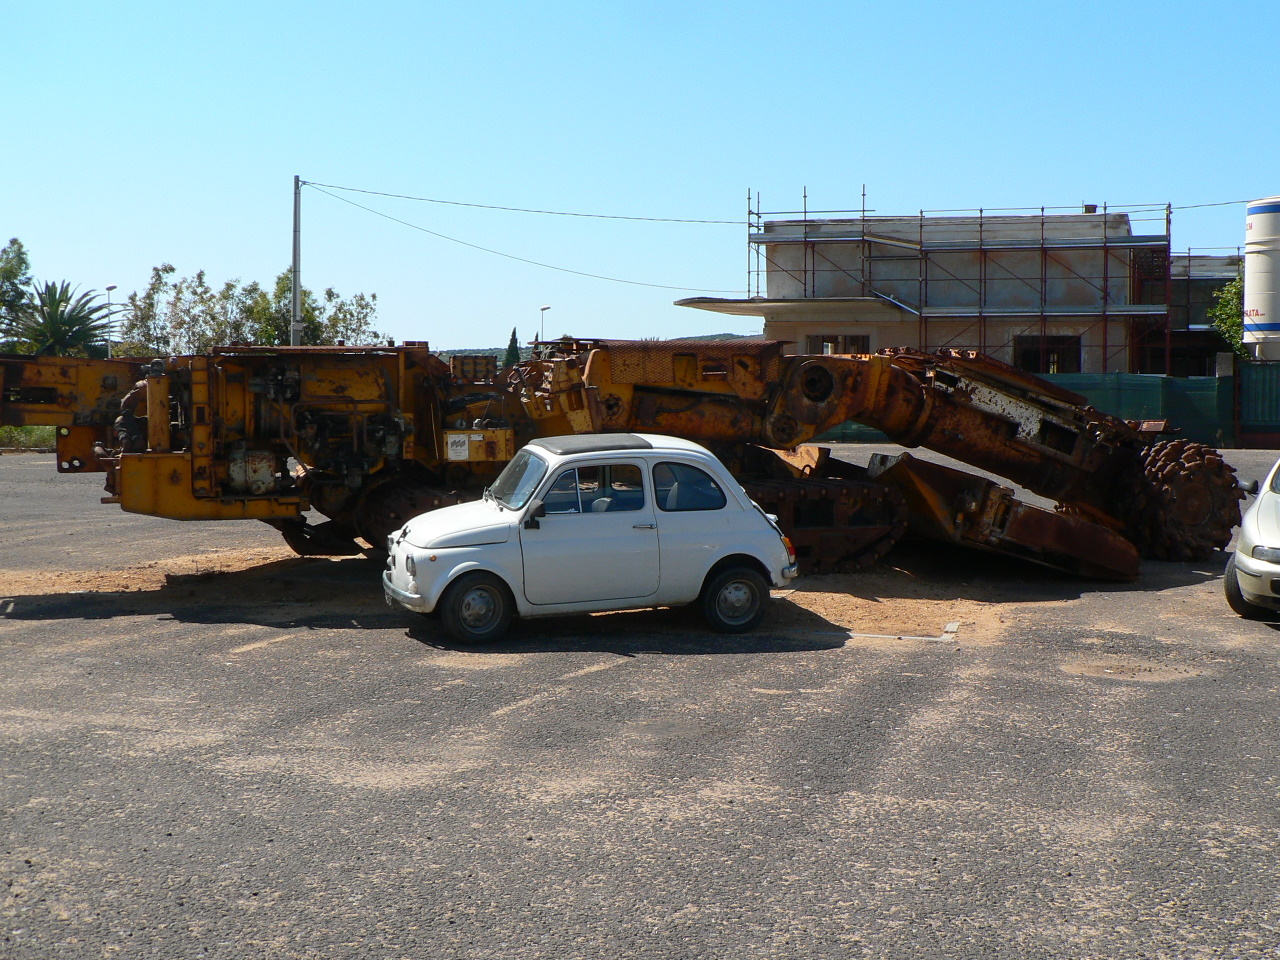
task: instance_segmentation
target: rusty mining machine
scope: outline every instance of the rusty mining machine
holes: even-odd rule
[[[133,512],[177,519],[258,519],[277,527],[298,554],[348,555],[376,548],[411,515],[477,497],[522,444],[535,437],[602,431],[646,431],[692,438],[717,452],[761,506],[779,517],[807,571],[858,569],[882,556],[908,529],[937,539],[1009,554],[1086,576],[1125,580],[1136,576],[1139,558],[1198,559],[1226,545],[1239,516],[1240,493],[1232,469],[1214,449],[1099,413],[1084,398],[988,357],[965,351],[886,350],[874,355],[786,356],[783,342],[758,339],[643,341],[565,339],[537,344],[533,359],[501,372],[492,356],[437,357],[424,342],[382,347],[223,347],[204,355],[149,360],[0,356],[0,424],[55,426],[59,472],[105,472],[106,501]],[[866,469],[833,458],[810,441],[849,419],[879,429],[897,444],[934,450],[1057,502],[1053,511],[1024,503],[998,481],[906,455],[874,457]]]

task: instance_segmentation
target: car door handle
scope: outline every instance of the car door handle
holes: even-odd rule
[[[656,529],[656,523],[649,523],[647,524],[637,524],[633,525],[633,529]]]

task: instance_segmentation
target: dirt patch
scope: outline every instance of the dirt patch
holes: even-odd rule
[[[117,570],[97,571],[74,571],[42,570],[30,571],[0,570],[0,595],[14,597],[76,592],[115,593],[156,590],[189,585],[221,574],[238,573],[267,565],[292,562],[296,564],[317,563],[314,559],[303,561],[285,547],[278,549],[256,549],[174,557]]]
[[[815,619],[854,633],[910,637],[940,637],[949,623],[959,623],[958,642],[968,644],[996,642],[1003,634],[1007,623],[1013,616],[1014,604],[955,597],[952,592],[921,580],[903,569],[884,566],[863,573],[842,575],[817,575],[800,578],[790,590],[774,592],[788,602],[774,605],[770,625],[779,630],[814,628]]]
[[[1124,657],[1065,662],[1059,666],[1063,672],[1073,676],[1130,682],[1157,683],[1190,679],[1203,675],[1205,671],[1195,667]]]

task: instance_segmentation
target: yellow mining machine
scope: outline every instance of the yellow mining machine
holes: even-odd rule
[[[857,569],[882,555],[908,530],[979,548],[1004,552],[1084,575],[1124,579],[1136,575],[1139,555],[1188,560],[1225,546],[1240,515],[1234,472],[1212,448],[1161,435],[1092,410],[1084,399],[989,358],[962,352],[883,351],[875,356],[786,356],[781,342],[754,339],[647,341],[565,340],[537,344],[534,359],[503,371],[489,356],[439,358],[423,342],[383,347],[224,347],[202,356],[108,360],[0,355],[0,424],[55,426],[59,472],[105,472],[106,498],[126,511],[185,520],[258,519],[274,525],[300,554],[350,554],[377,547],[411,515],[479,496],[519,447],[534,437],[603,431],[646,431],[678,435],[706,444],[724,459],[756,500],[781,519],[808,570]],[[867,470],[831,458],[808,441],[848,419],[878,428],[899,444],[937,451],[1057,501],[1057,511],[1029,506],[995,480],[910,457],[876,458]]]

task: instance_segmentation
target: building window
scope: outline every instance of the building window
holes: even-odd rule
[[[809,335],[806,339],[806,353],[811,355],[834,354],[867,354],[871,352],[869,335]]]
[[[1014,340],[1015,365],[1024,371],[1041,374],[1081,373],[1081,338],[1077,336],[1016,336]]]

